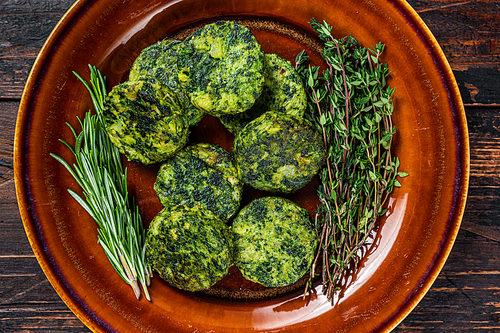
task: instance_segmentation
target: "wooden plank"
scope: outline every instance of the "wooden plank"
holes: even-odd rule
[[[13,162],[14,142],[15,125],[19,106],[19,102],[1,102],[0,105],[0,201],[0,240],[0,256],[32,254],[21,220],[17,203],[14,182]],[[4,273],[4,268],[0,268],[0,274]]]
[[[500,265],[499,258],[492,257],[490,253],[500,253],[500,242],[490,240],[472,233],[462,230],[459,234],[453,250],[443,270],[427,294],[415,309],[410,314],[394,331],[399,333],[414,332],[468,332],[473,330],[480,332],[500,332]]]
[[[40,267],[35,257],[27,239],[18,209],[13,176],[13,154],[15,125],[19,103],[14,101],[0,101],[0,262],[0,332],[86,332],[90,332],[69,309],[53,289]]]
[[[18,210],[13,179],[0,185],[0,241],[0,332],[83,332],[90,332],[76,317],[68,308],[54,290],[41,269],[35,257],[27,239]]]
[[[426,0],[422,1],[416,0],[407,1],[418,13],[433,33],[444,52],[454,72],[464,103],[471,104],[493,104],[499,102],[498,97],[500,93],[500,1],[479,1],[445,0],[440,1]]]
[[[498,156],[500,155],[500,140],[497,135],[500,122],[500,110],[492,108],[467,108],[466,112],[470,134],[471,162],[469,194],[461,230],[458,235],[455,245],[440,275],[424,298],[409,316],[394,330],[399,333],[416,332],[468,332],[473,330],[480,332],[495,332],[500,330],[500,257],[496,254],[500,253],[500,226],[497,221],[500,211],[500,168]]]
[[[52,30],[63,15],[75,1],[33,0],[35,1],[13,0],[0,2],[0,98],[20,98],[23,89],[30,70],[39,51]]]
[[[421,17],[433,33],[447,56],[454,70],[462,71],[471,68],[497,68],[500,63],[500,2],[496,1],[445,0],[439,1],[426,1],[410,0],[409,3]]]
[[[0,187],[5,183],[13,180],[13,159],[14,143],[15,125],[19,106],[19,102],[4,102],[0,104],[0,179]]]
[[[424,1],[410,0],[409,2],[419,14],[434,34],[441,46],[452,67],[464,101],[468,104],[492,104],[500,102],[494,98],[500,94],[500,1],[440,1],[430,0]],[[72,1],[57,1],[49,0],[27,1],[13,0],[0,3],[0,68],[0,98],[20,98],[26,80],[32,65],[43,43],[64,13],[71,6]]]
[[[481,109],[467,108],[466,113],[468,122],[470,143],[470,180],[468,197],[463,226],[466,230],[488,237],[493,240],[499,240],[500,227],[497,220],[500,214],[500,138],[498,135],[498,129],[500,125],[500,109],[492,108],[485,108]]]
[[[0,332],[91,332],[69,309],[62,301],[56,293],[39,268],[37,271],[34,266],[32,276],[17,276],[9,278],[3,278],[7,285],[2,284],[0,296]]]
[[[500,66],[498,65],[492,66],[492,68],[469,68],[465,70],[454,70],[454,74],[462,97],[463,102],[472,106],[477,105],[494,105],[499,106],[498,96],[500,95]]]

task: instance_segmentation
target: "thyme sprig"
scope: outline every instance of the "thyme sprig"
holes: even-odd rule
[[[98,225],[98,242],[102,247],[111,264],[123,280],[131,286],[138,300],[141,294],[139,282],[142,287],[146,299],[150,300],[148,289],[152,272],[145,259],[145,232],[140,214],[134,199],[130,199],[127,187],[127,169],[123,167],[119,151],[111,142],[106,131],[102,114],[103,103],[106,95],[106,80],[96,68],[90,65],[90,85],[78,74],[74,73],[85,86],[90,93],[96,114],[92,115],[88,110],[83,120],[77,118],[82,129],[79,135],[71,125],[67,123],[75,138],[74,148],[66,141],[59,139],[74,155],[76,162],[72,167],[64,159],[54,154],[50,155],[66,168],[76,181],[83,191],[85,199],[69,188],[68,190],[72,197],[88,212]]]
[[[360,259],[359,251],[376,225],[377,218],[385,214],[384,204],[394,188],[402,186],[397,177],[408,176],[403,172],[398,172],[400,163],[398,158],[393,156],[391,150],[395,128],[392,121],[394,89],[387,86],[386,80],[390,73],[388,66],[380,61],[385,45],[380,43],[368,49],[360,46],[358,40],[350,35],[337,40],[332,34],[332,27],[325,22],[320,24],[313,18],[310,23],[323,42],[322,56],[326,63],[326,67],[320,76],[320,67],[304,66],[309,56],[303,51],[297,55],[296,67],[304,82],[308,97],[308,117],[322,134],[328,156],[325,167],[319,173],[321,183],[318,192],[320,203],[316,211],[315,222],[317,237],[320,245],[311,268],[311,282],[314,277],[317,265],[322,265],[321,274],[324,293],[333,303],[333,296],[340,287],[340,278],[343,273]]]

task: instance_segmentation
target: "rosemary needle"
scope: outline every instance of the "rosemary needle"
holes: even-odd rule
[[[408,176],[403,172],[398,172],[399,158],[392,156],[391,147],[395,130],[392,121],[394,88],[387,87],[386,79],[390,73],[387,65],[379,61],[384,49],[382,42],[369,49],[360,46],[358,41],[350,35],[338,40],[332,36],[332,27],[325,22],[321,24],[312,18],[310,24],[324,44],[322,56],[327,65],[321,76],[319,67],[304,65],[308,58],[307,54],[303,51],[296,56],[296,67],[305,84],[308,100],[308,116],[322,135],[328,155],[326,165],[319,173],[321,183],[318,190],[320,204],[316,212],[315,222],[317,235],[320,245],[311,269],[311,277],[308,288],[316,272],[316,266],[320,265],[323,288],[326,295],[333,303],[333,297],[339,288],[342,274],[359,260],[359,251],[376,225],[378,217],[384,215],[386,211],[383,206],[390,193],[402,184],[395,178]]]
[[[148,289],[152,272],[145,259],[145,232],[140,214],[134,199],[130,199],[127,187],[127,169],[123,168],[119,151],[111,142],[106,131],[102,114],[103,103],[106,95],[106,80],[94,66],[89,65],[90,71],[90,85],[78,74],[74,73],[85,86],[90,93],[96,114],[92,115],[90,111],[86,113],[83,121],[78,117],[82,130],[78,134],[72,126],[68,124],[76,140],[74,148],[66,141],[60,140],[74,155],[76,162],[72,168],[65,160],[54,154],[50,155],[66,168],[82,189],[85,199],[69,188],[68,191],[77,202],[88,212],[98,225],[98,242],[102,247],[111,264],[123,280],[131,286],[135,295],[139,300],[141,293],[140,284],[147,300],[151,300]]]

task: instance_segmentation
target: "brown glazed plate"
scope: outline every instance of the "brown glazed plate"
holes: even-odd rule
[[[400,0],[89,0],[78,0],[53,31],[36,60],[25,89],[17,122],[15,148],[15,170],[17,194],[22,217],[29,240],[42,268],[58,294],[83,323],[96,332],[278,332],[386,332],[394,328],[420,301],[438,275],[452,247],[461,222],[467,193],[469,165],[469,147],[466,119],[458,89],[451,70],[437,42],[419,17],[405,1]],[[386,44],[385,60],[392,72],[389,84],[396,88],[394,122],[397,129],[394,152],[401,160],[400,170],[410,174],[389,198],[387,216],[382,219],[370,243],[365,249],[357,273],[346,275],[341,292],[332,305],[323,295],[320,283],[303,298],[303,289],[263,290],[244,281],[235,269],[212,293],[188,293],[171,287],[156,276],[150,288],[152,301],[136,300],[131,290],[114,271],[97,242],[97,226],[67,192],[68,188],[78,190],[76,183],[59,163],[48,155],[54,153],[70,161],[71,154],[58,140],[74,141],[66,122],[76,126],[77,119],[92,107],[87,91],[71,72],[75,71],[88,78],[88,64],[96,65],[108,79],[109,87],[125,80],[132,62],[143,48],[165,37],[181,38],[203,24],[222,19],[236,20],[250,27],[267,53],[275,53],[292,61],[300,50],[306,49],[314,63],[319,63],[318,42],[308,23],[311,18],[331,23],[335,37],[351,34],[366,48],[379,42]],[[129,183],[133,194],[137,199],[146,225],[161,208],[152,188],[158,166],[146,167],[127,163],[130,172]],[[230,150],[233,138],[215,118],[207,117],[193,131],[192,140],[214,142]],[[315,208],[317,180],[290,197],[313,213]],[[247,190],[245,200],[267,194]]]

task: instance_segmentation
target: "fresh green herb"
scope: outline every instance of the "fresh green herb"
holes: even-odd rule
[[[340,280],[343,273],[360,259],[359,251],[376,225],[377,218],[386,212],[383,206],[394,187],[401,187],[400,182],[395,178],[407,176],[406,172],[398,172],[400,161],[392,155],[391,150],[395,128],[392,122],[394,88],[387,87],[386,79],[390,73],[387,65],[379,61],[385,46],[381,42],[369,49],[360,46],[358,41],[351,35],[338,40],[332,36],[332,27],[325,22],[321,25],[313,18],[310,23],[323,42],[322,56],[326,63],[326,68],[320,77],[320,67],[305,66],[308,56],[304,51],[298,54],[296,61],[296,67],[304,82],[308,98],[308,116],[322,134],[328,155],[326,165],[319,173],[321,182],[318,192],[320,201],[315,218],[316,230],[320,245],[311,269],[310,283],[316,272],[316,266],[322,265],[321,277],[325,294],[333,303],[333,296],[340,287]]]
[[[74,73],[89,91],[96,111],[94,116],[89,110],[85,116],[83,122],[78,118],[82,130],[78,135],[72,126],[68,124],[76,140],[74,148],[64,140],[59,140],[70,149],[77,161],[72,168],[65,160],[54,154],[50,154],[69,171],[83,191],[86,200],[72,190],[68,189],[73,198],[89,213],[98,225],[98,240],[112,265],[125,282],[131,286],[138,300],[141,292],[138,282],[142,285],[145,297],[150,300],[148,289],[152,272],[145,260],[145,232],[140,214],[134,199],[129,199],[129,194],[127,188],[127,170],[123,168],[119,151],[111,142],[105,129],[102,111],[104,99],[107,94],[106,89],[106,80],[96,68],[90,65],[90,85],[78,74]]]

